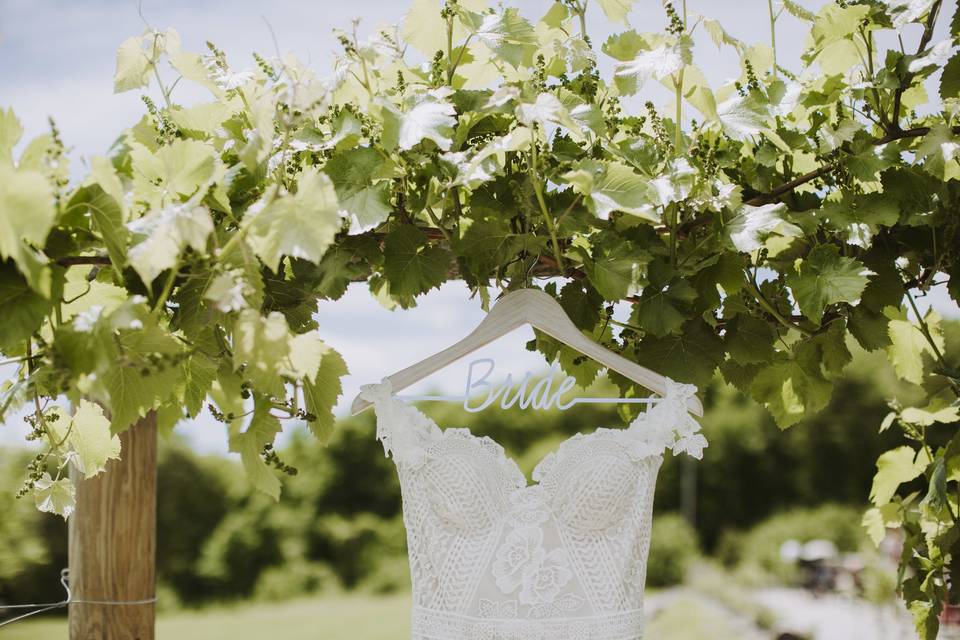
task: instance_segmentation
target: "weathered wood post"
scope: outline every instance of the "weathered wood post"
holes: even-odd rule
[[[156,465],[157,449],[156,416],[152,412],[121,434],[122,458],[108,462],[107,472],[85,481],[76,476],[77,490],[76,509],[69,522],[69,557],[71,590],[75,599],[103,601],[134,601],[154,598],[155,592],[156,514]],[[116,605],[73,603],[69,606],[69,640],[153,640],[155,636],[155,604]]]

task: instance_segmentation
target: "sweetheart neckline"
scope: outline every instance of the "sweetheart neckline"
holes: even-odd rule
[[[561,441],[556,450],[548,453],[537,462],[530,477],[523,473],[515,458],[507,453],[503,445],[493,438],[474,434],[468,427],[455,427],[441,428],[437,422],[418,408],[395,395],[389,378],[384,378],[379,384],[362,385],[361,393],[375,408],[377,415],[377,438],[383,441],[386,455],[392,454],[396,463],[419,461],[428,447],[415,440],[437,434],[443,439],[447,433],[466,434],[471,441],[479,444],[490,443],[496,451],[497,463],[508,468],[515,478],[512,483],[517,489],[543,486],[546,472],[540,469],[549,460],[562,456],[564,449],[577,440],[600,437],[604,433],[613,435],[631,456],[638,459],[662,454],[664,450],[672,448],[674,454],[685,452],[699,460],[708,442],[699,431],[700,424],[690,416],[686,407],[687,400],[696,393],[696,386],[668,381],[667,390],[660,401],[636,417],[623,429],[600,427],[589,433],[576,433]],[[398,425],[405,418],[422,424]],[[384,404],[392,408],[384,412]]]
[[[431,417],[414,405],[403,400],[391,392],[388,396],[390,400],[417,413],[441,434],[440,438],[447,437],[448,433],[452,435],[466,435],[471,440],[481,443],[486,440],[495,445],[500,461],[508,464],[518,477],[523,480],[523,485],[515,488],[520,491],[543,487],[544,479],[540,469],[543,464],[560,453],[565,446],[574,441],[591,438],[600,433],[619,434],[629,438],[632,429],[650,416],[651,408],[641,413],[624,428],[598,427],[589,433],[577,432],[561,440],[554,450],[548,452],[537,460],[529,477],[521,468],[515,457],[508,453],[502,443],[489,435],[477,435],[468,427],[442,427]],[[662,451],[657,453],[652,450],[639,457],[662,457]],[[636,443],[643,443],[638,438]],[[541,478],[537,479],[538,474]]]

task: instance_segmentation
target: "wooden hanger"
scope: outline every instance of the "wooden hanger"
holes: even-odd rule
[[[628,360],[588,338],[575,326],[558,302],[542,290],[531,288],[512,291],[496,303],[484,319],[470,334],[451,346],[421,361],[388,376],[393,392],[399,392],[521,326],[528,324],[588,357],[650,390],[664,396],[667,390],[667,377]],[[688,400],[686,408],[697,417],[703,417],[703,406],[696,396]],[[357,395],[351,406],[351,413],[355,415],[370,407],[371,403]]]

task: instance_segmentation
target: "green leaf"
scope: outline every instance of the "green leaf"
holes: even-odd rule
[[[870,7],[866,5],[859,5],[841,6],[831,3],[824,6],[818,13],[815,19],[811,34],[816,45],[821,48],[833,42],[846,38],[856,32],[863,20],[870,11]]]
[[[852,355],[846,343],[847,332],[845,321],[841,318],[833,321],[829,324],[826,331],[821,331],[813,336],[797,344],[795,348],[801,359],[808,358],[812,361],[818,361],[826,373],[833,376],[838,376],[852,359]]]
[[[208,238],[215,228],[209,211],[206,207],[189,203],[153,211],[129,224],[128,228],[137,240],[130,249],[128,256],[131,265],[148,287],[163,272],[176,266],[181,252],[189,247],[199,252],[205,252]],[[119,237],[114,237],[115,241],[120,242]]]
[[[686,322],[679,333],[661,337],[646,336],[639,343],[636,353],[637,362],[679,381],[691,383],[704,388],[709,384],[716,368],[724,357],[724,346],[712,328],[700,319],[693,319]]]
[[[957,160],[960,155],[960,138],[953,134],[952,128],[948,125],[939,123],[932,126],[929,131],[923,138],[921,143],[916,152],[918,157],[923,159],[923,168],[936,178],[943,180],[950,180],[960,178],[960,164]]]
[[[866,248],[872,244],[872,240],[881,226],[892,226],[898,222],[900,211],[896,202],[880,193],[845,196],[842,201],[827,203],[820,209],[820,215],[828,226],[841,232],[846,243]]]
[[[449,150],[452,143],[453,128],[456,124],[454,105],[447,101],[428,97],[405,112],[397,109],[393,104],[381,98],[379,102],[384,122],[383,145],[388,148],[396,146],[403,150],[408,150],[419,144],[424,140],[430,140],[443,150]]]
[[[36,481],[33,493],[36,506],[42,512],[51,513],[62,516],[65,520],[74,512],[76,501],[76,494],[74,484],[67,478],[54,479],[46,472]]]
[[[633,59],[617,64],[615,70],[615,79],[622,94],[631,95],[648,79],[663,80],[682,70],[691,60],[690,48],[677,43],[664,42],[651,49],[640,51]]]
[[[447,250],[438,246],[431,246],[425,234],[414,226],[402,226],[390,232],[386,237],[384,249],[384,272],[390,284],[391,293],[398,296],[416,296],[440,285],[448,278],[453,255]]]
[[[929,475],[929,480],[928,491],[921,503],[936,511],[942,510],[948,502],[946,462],[943,456],[938,456],[933,462],[933,467]]]
[[[468,227],[455,247],[460,257],[461,264],[466,267],[465,277],[471,277],[477,281],[485,281],[494,275],[501,266],[506,264],[523,250],[537,252],[536,239],[530,235],[513,233],[509,226],[500,221],[483,220],[474,222]]]
[[[794,357],[781,359],[770,364],[759,371],[751,384],[750,391],[755,400],[768,409],[781,429],[792,426],[805,417],[821,410],[827,405],[832,391],[832,385],[822,374],[819,360],[813,357],[815,352],[809,349],[799,349],[794,353]]]
[[[872,274],[862,263],[855,259],[841,256],[836,245],[820,245],[811,250],[806,259],[798,259],[794,266],[794,271],[788,274],[786,280],[801,311],[814,322],[819,325],[826,307],[839,302],[858,303],[861,295],[868,282],[868,276]]]
[[[183,408],[189,417],[196,417],[200,413],[217,373],[218,367],[217,363],[202,353],[196,353],[184,362],[182,375],[184,386]]]
[[[135,194],[155,207],[166,206],[172,193],[185,199],[198,194],[201,198],[208,187],[222,177],[223,169],[215,148],[209,144],[195,140],[183,140],[179,139],[154,151],[138,143],[131,145],[130,157],[133,164],[133,181]]]
[[[619,241],[608,245],[596,244],[593,255],[583,259],[584,269],[591,284],[606,300],[618,301],[626,297],[635,290],[641,279],[641,267],[650,260],[650,255],[630,241]]]
[[[276,500],[280,498],[281,484],[275,473],[264,461],[262,454],[266,445],[272,445],[281,428],[279,420],[270,413],[271,404],[267,396],[255,396],[254,412],[247,427],[243,432],[231,433],[229,446],[231,451],[240,454],[242,463],[249,479],[255,488]]]
[[[27,338],[40,329],[48,314],[52,312],[52,302],[32,290],[11,263],[0,263],[0,315],[4,319],[0,323],[0,352],[7,352],[21,345]]]
[[[619,211],[633,215],[653,223],[658,223],[661,217],[654,205],[655,197],[650,188],[650,182],[627,165],[616,161],[599,161],[587,159],[574,164],[574,168],[561,176],[565,181],[573,186],[574,190],[583,195],[589,208],[598,218],[607,219],[612,212]]]
[[[390,201],[392,190],[391,185],[385,181],[374,186],[366,187],[344,198],[340,197],[341,214],[350,219],[350,234],[356,234],[375,228],[388,219],[394,207]]]
[[[935,356],[935,351],[917,324],[908,319],[905,310],[887,306],[883,314],[889,319],[888,330],[890,345],[887,350],[888,357],[898,377],[914,384],[922,384],[924,375],[924,354]],[[941,317],[932,309],[925,318],[935,344],[941,352],[944,348],[944,339],[939,325]]]
[[[445,21],[440,17],[441,5],[440,0],[413,0],[401,26],[401,37],[408,43],[412,45],[421,53],[431,58],[439,50],[445,50],[447,26]]]
[[[726,348],[732,359],[743,364],[765,363],[773,359],[775,353],[774,344],[777,338],[776,330],[767,322],[755,316],[740,314],[729,322],[726,333]]]
[[[76,412],[70,417],[64,408],[56,407],[58,420],[48,422],[48,426],[58,442],[62,442],[71,449],[68,457],[85,478],[91,478],[106,470],[107,460],[119,459],[121,452],[120,438],[111,432],[110,423],[99,405],[83,399],[79,402]]]
[[[943,68],[939,88],[939,94],[942,100],[960,97],[960,54],[955,54],[947,63]]]
[[[315,330],[297,334],[291,333],[286,316],[275,310],[262,317],[256,309],[243,309],[234,326],[234,369],[244,368],[244,373],[261,392],[268,392],[276,396],[284,395],[284,380],[314,380],[322,357],[327,348]]]
[[[888,528],[899,528],[902,524],[902,518],[900,504],[896,502],[891,502],[878,507],[872,507],[865,512],[862,520],[862,524],[867,531],[869,536],[876,546],[880,545],[886,537]]]
[[[348,374],[348,368],[341,355],[332,348],[326,347],[324,352],[314,381],[305,381],[303,385],[303,391],[306,410],[315,418],[307,423],[311,431],[322,443],[327,443],[333,432],[335,419],[333,409],[342,392],[341,378]]]
[[[37,277],[38,259],[28,245],[43,247],[54,222],[56,214],[52,189],[44,175],[36,171],[18,171],[6,166],[0,166],[0,258],[12,258],[33,288],[43,293],[43,289]]]
[[[632,7],[636,0],[597,0],[597,1],[607,18],[614,22],[627,23],[627,18]]]
[[[742,205],[735,216],[729,221],[726,227],[730,243],[739,251],[749,253],[762,247],[766,239],[772,236],[791,237],[800,237],[804,234],[799,227],[785,220],[783,215],[786,211],[786,205],[781,203],[760,206]]]
[[[317,265],[341,228],[341,215],[334,187],[329,177],[315,169],[311,168],[304,171],[298,179],[298,187],[295,194],[268,195],[249,210],[245,221],[251,230],[246,239],[257,255],[271,271],[277,272],[282,255],[305,259]]]
[[[878,507],[888,504],[902,483],[910,481],[920,476],[929,464],[927,457],[918,453],[908,446],[902,446],[883,453],[877,460],[877,471],[874,477],[869,499]]]
[[[13,158],[12,151],[14,147],[19,141],[23,133],[22,124],[15,114],[12,108],[5,109],[0,108],[0,164],[10,167],[13,167]]]
[[[117,200],[106,192],[99,184],[92,184],[79,188],[71,199],[68,206],[71,210],[89,213],[94,230],[99,233],[113,265],[120,273],[126,264],[126,251],[128,238],[127,230],[124,225],[123,212]]]
[[[677,332],[690,314],[688,309],[689,305],[696,297],[696,290],[684,279],[678,276],[667,264],[658,261],[650,264],[648,271],[649,284],[644,287],[638,303],[634,307],[633,316],[641,327],[651,335],[660,337]]]
[[[144,51],[143,37],[130,37],[122,42],[117,51],[116,58],[116,67],[113,80],[115,93],[119,93],[148,86],[149,82],[149,74],[152,70],[156,59],[151,52]]]
[[[799,4],[791,0],[781,0],[784,8],[790,14],[799,19],[811,22],[815,21],[816,15],[809,11]]]
[[[492,13],[485,16],[479,28],[475,33],[476,37],[490,48],[495,54],[515,67],[519,67],[524,63],[529,64],[530,59],[537,46],[537,39],[533,29],[529,22],[521,16],[517,8],[507,8],[501,13]]]

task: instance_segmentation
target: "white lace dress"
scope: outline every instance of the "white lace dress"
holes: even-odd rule
[[[644,634],[643,593],[649,547],[654,486],[665,448],[699,457],[707,443],[685,407],[696,387],[671,382],[665,397],[625,429],[602,429],[571,437],[537,466],[530,486],[514,461],[491,438],[473,436],[468,429],[450,428],[443,430],[421,412],[393,396],[388,382],[363,387],[362,396],[375,405],[378,437],[395,462],[400,479],[413,589],[412,640],[640,640]]]

